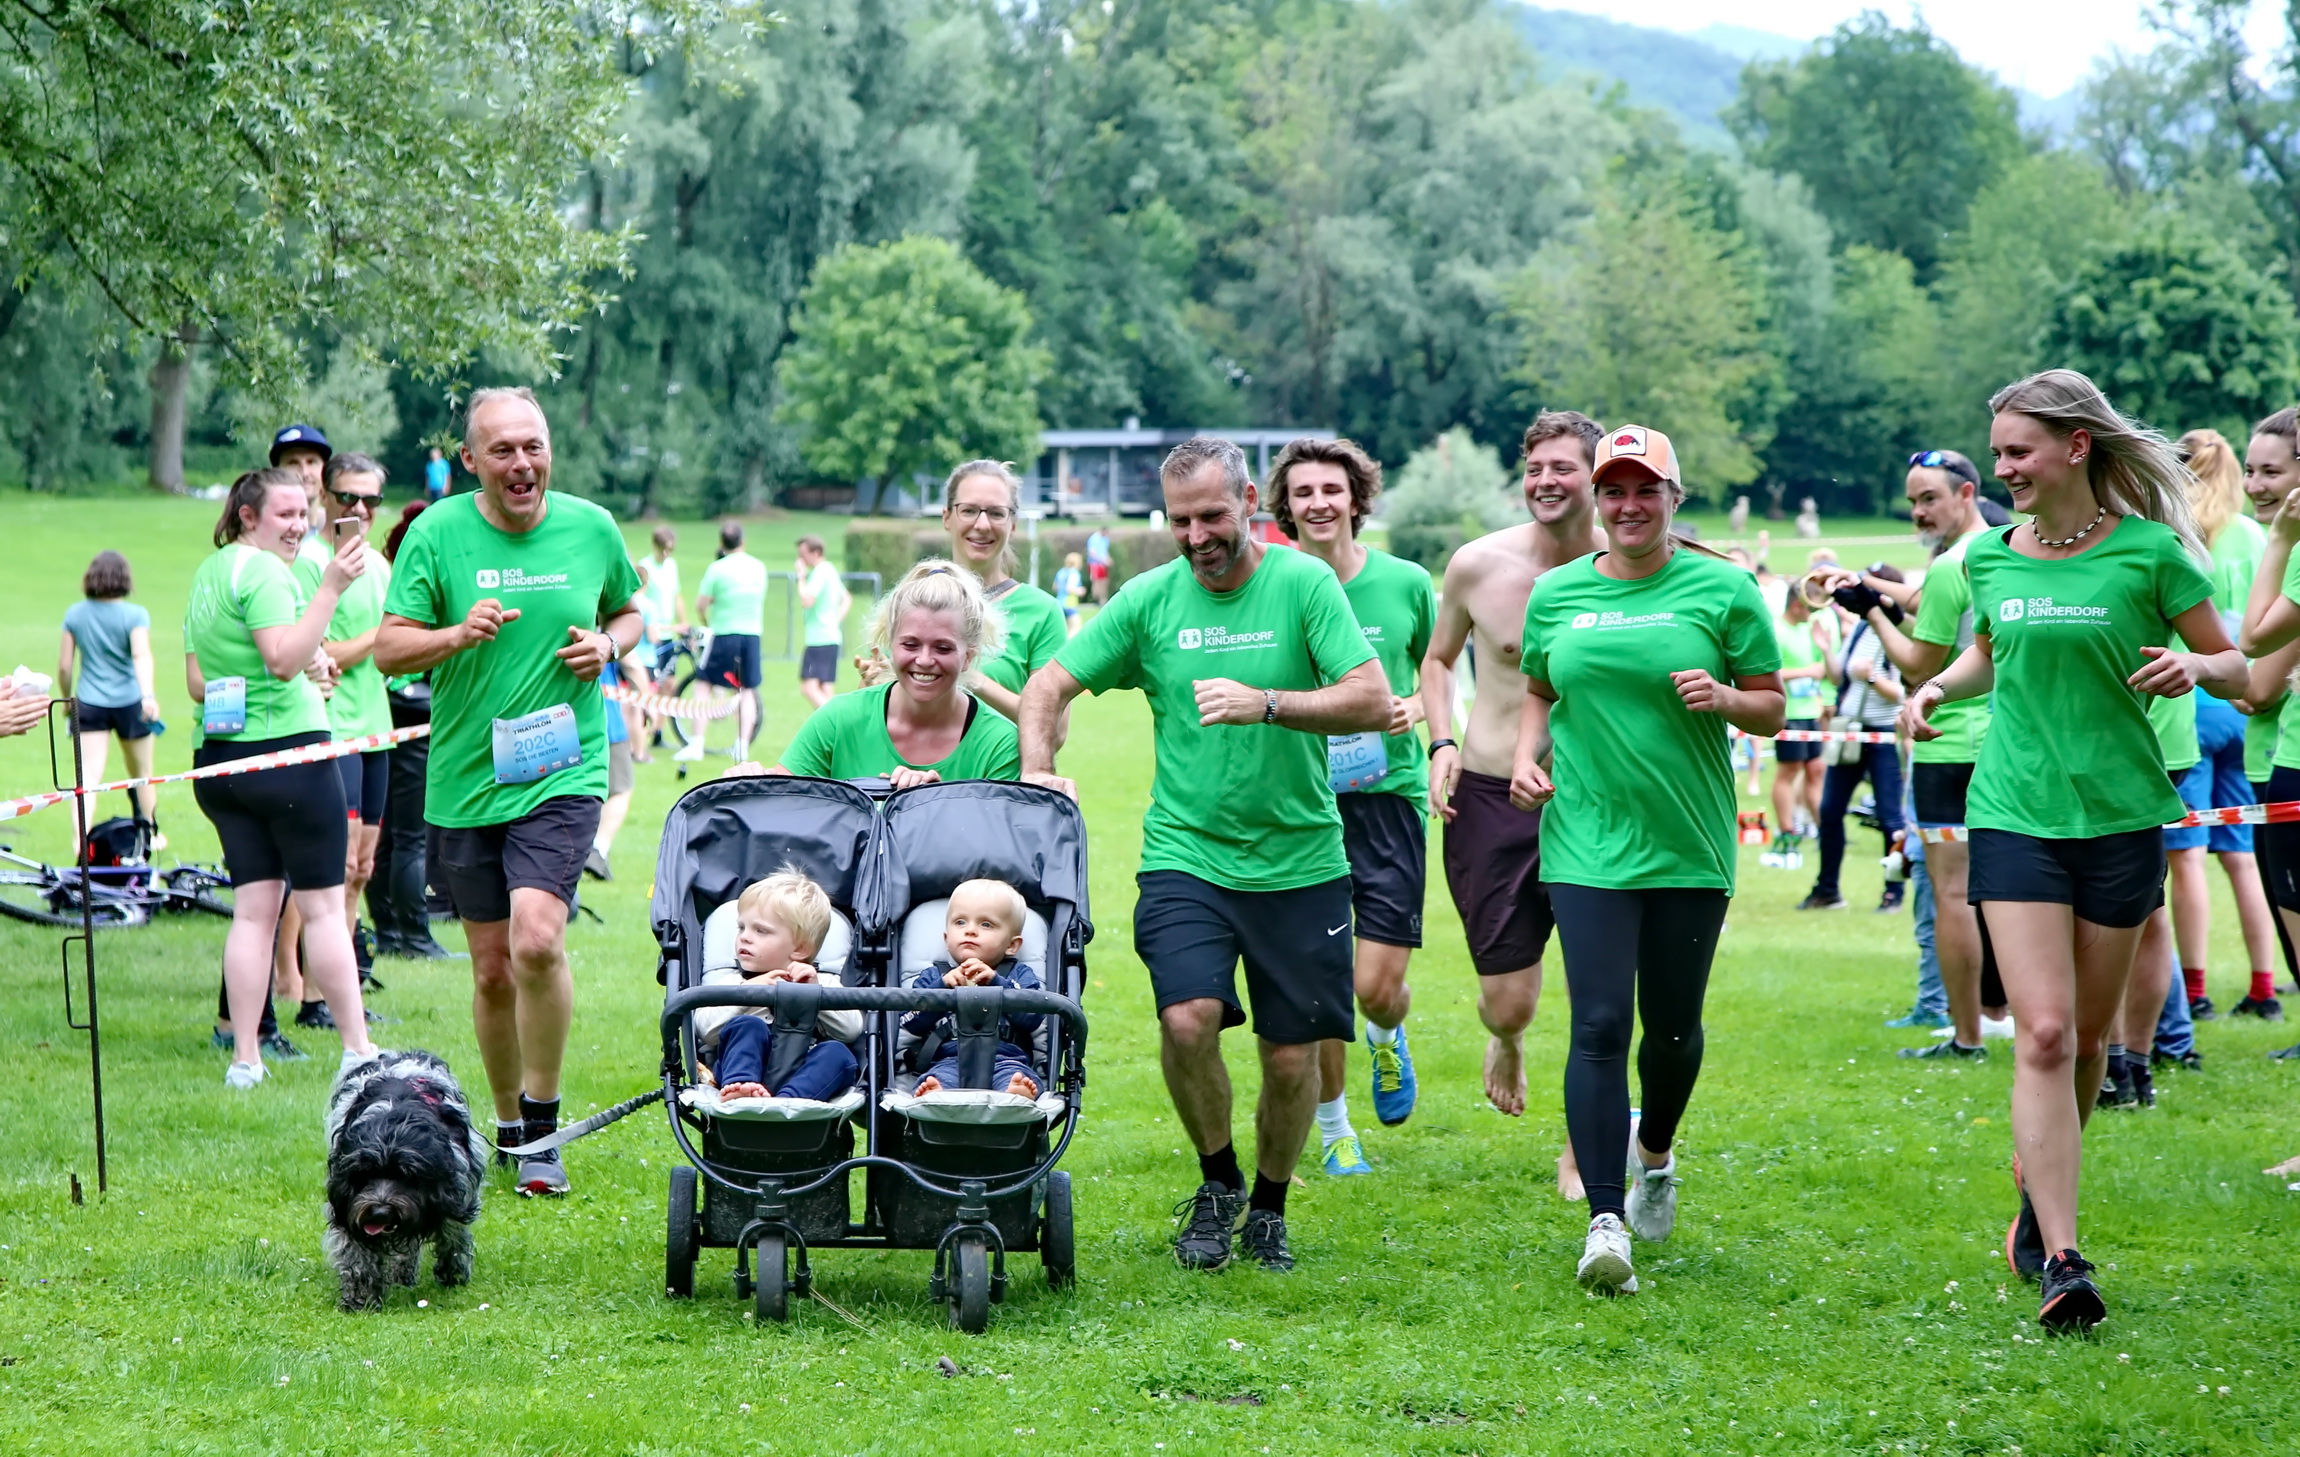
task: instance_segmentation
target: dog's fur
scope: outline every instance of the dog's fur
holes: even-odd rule
[[[339,1277],[341,1309],[379,1309],[390,1284],[415,1285],[422,1243],[435,1242],[434,1275],[441,1286],[462,1285],[470,1279],[473,1255],[472,1222],[478,1217],[487,1148],[472,1124],[465,1097],[446,1063],[427,1051],[383,1052],[344,1071],[331,1095],[325,1123],[328,1145],[326,1252]]]

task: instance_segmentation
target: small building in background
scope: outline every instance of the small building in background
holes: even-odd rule
[[[1145,516],[1162,505],[1158,468],[1171,448],[1201,434],[1232,440],[1247,452],[1257,486],[1266,481],[1271,462],[1287,443],[1298,438],[1333,439],[1334,431],[1302,428],[1145,428],[1131,418],[1123,428],[1044,431],[1041,451],[1023,481],[1023,507],[1056,517]]]

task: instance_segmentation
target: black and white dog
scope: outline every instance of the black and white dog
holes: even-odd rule
[[[326,1252],[339,1277],[341,1309],[355,1310],[381,1307],[389,1284],[415,1285],[422,1243],[435,1242],[434,1275],[441,1286],[462,1285],[470,1279],[473,1255],[472,1222],[478,1217],[487,1148],[472,1124],[465,1096],[445,1062],[427,1051],[382,1052],[345,1070],[332,1092],[326,1117],[328,1148]]]

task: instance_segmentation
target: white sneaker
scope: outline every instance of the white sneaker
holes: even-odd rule
[[[703,759],[705,751],[703,740],[700,737],[683,745],[672,757],[675,762],[697,762]]]
[[[1577,1266],[1577,1278],[1582,1286],[1594,1292],[1634,1292],[1635,1286],[1629,1236],[1619,1217],[1611,1214],[1600,1214],[1589,1223],[1584,1252]]]
[[[347,1047],[342,1054],[335,1080],[340,1082],[347,1073],[357,1066],[382,1056],[382,1050],[378,1048],[363,1052],[355,1052]]]
[[[2012,1040],[2015,1036],[2015,1020],[2009,1015],[2003,1018],[1990,1018],[1985,1016],[1981,1018],[1981,1028],[1984,1041],[1990,1038]]]
[[[268,1072],[266,1065],[260,1062],[250,1063],[235,1061],[228,1067],[225,1080],[228,1087],[238,1090],[251,1090],[267,1078]]]
[[[1666,1241],[1674,1227],[1679,1180],[1675,1175],[1675,1161],[1673,1153],[1668,1163],[1657,1170],[1639,1166],[1633,1173],[1627,1193],[1625,1221],[1638,1238],[1655,1243]]]

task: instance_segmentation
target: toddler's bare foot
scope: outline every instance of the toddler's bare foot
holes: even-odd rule
[[[923,1096],[933,1092],[941,1090],[942,1086],[937,1078],[930,1075],[921,1079],[914,1090],[916,1096]]]
[[[1033,1099],[1037,1097],[1039,1089],[1035,1081],[1023,1073],[1016,1073],[1011,1077],[1006,1089],[1010,1095]]]
[[[738,1082],[725,1085],[721,1090],[722,1100],[728,1100],[742,1098],[765,1098],[769,1096],[769,1090],[762,1084],[755,1082]]]

